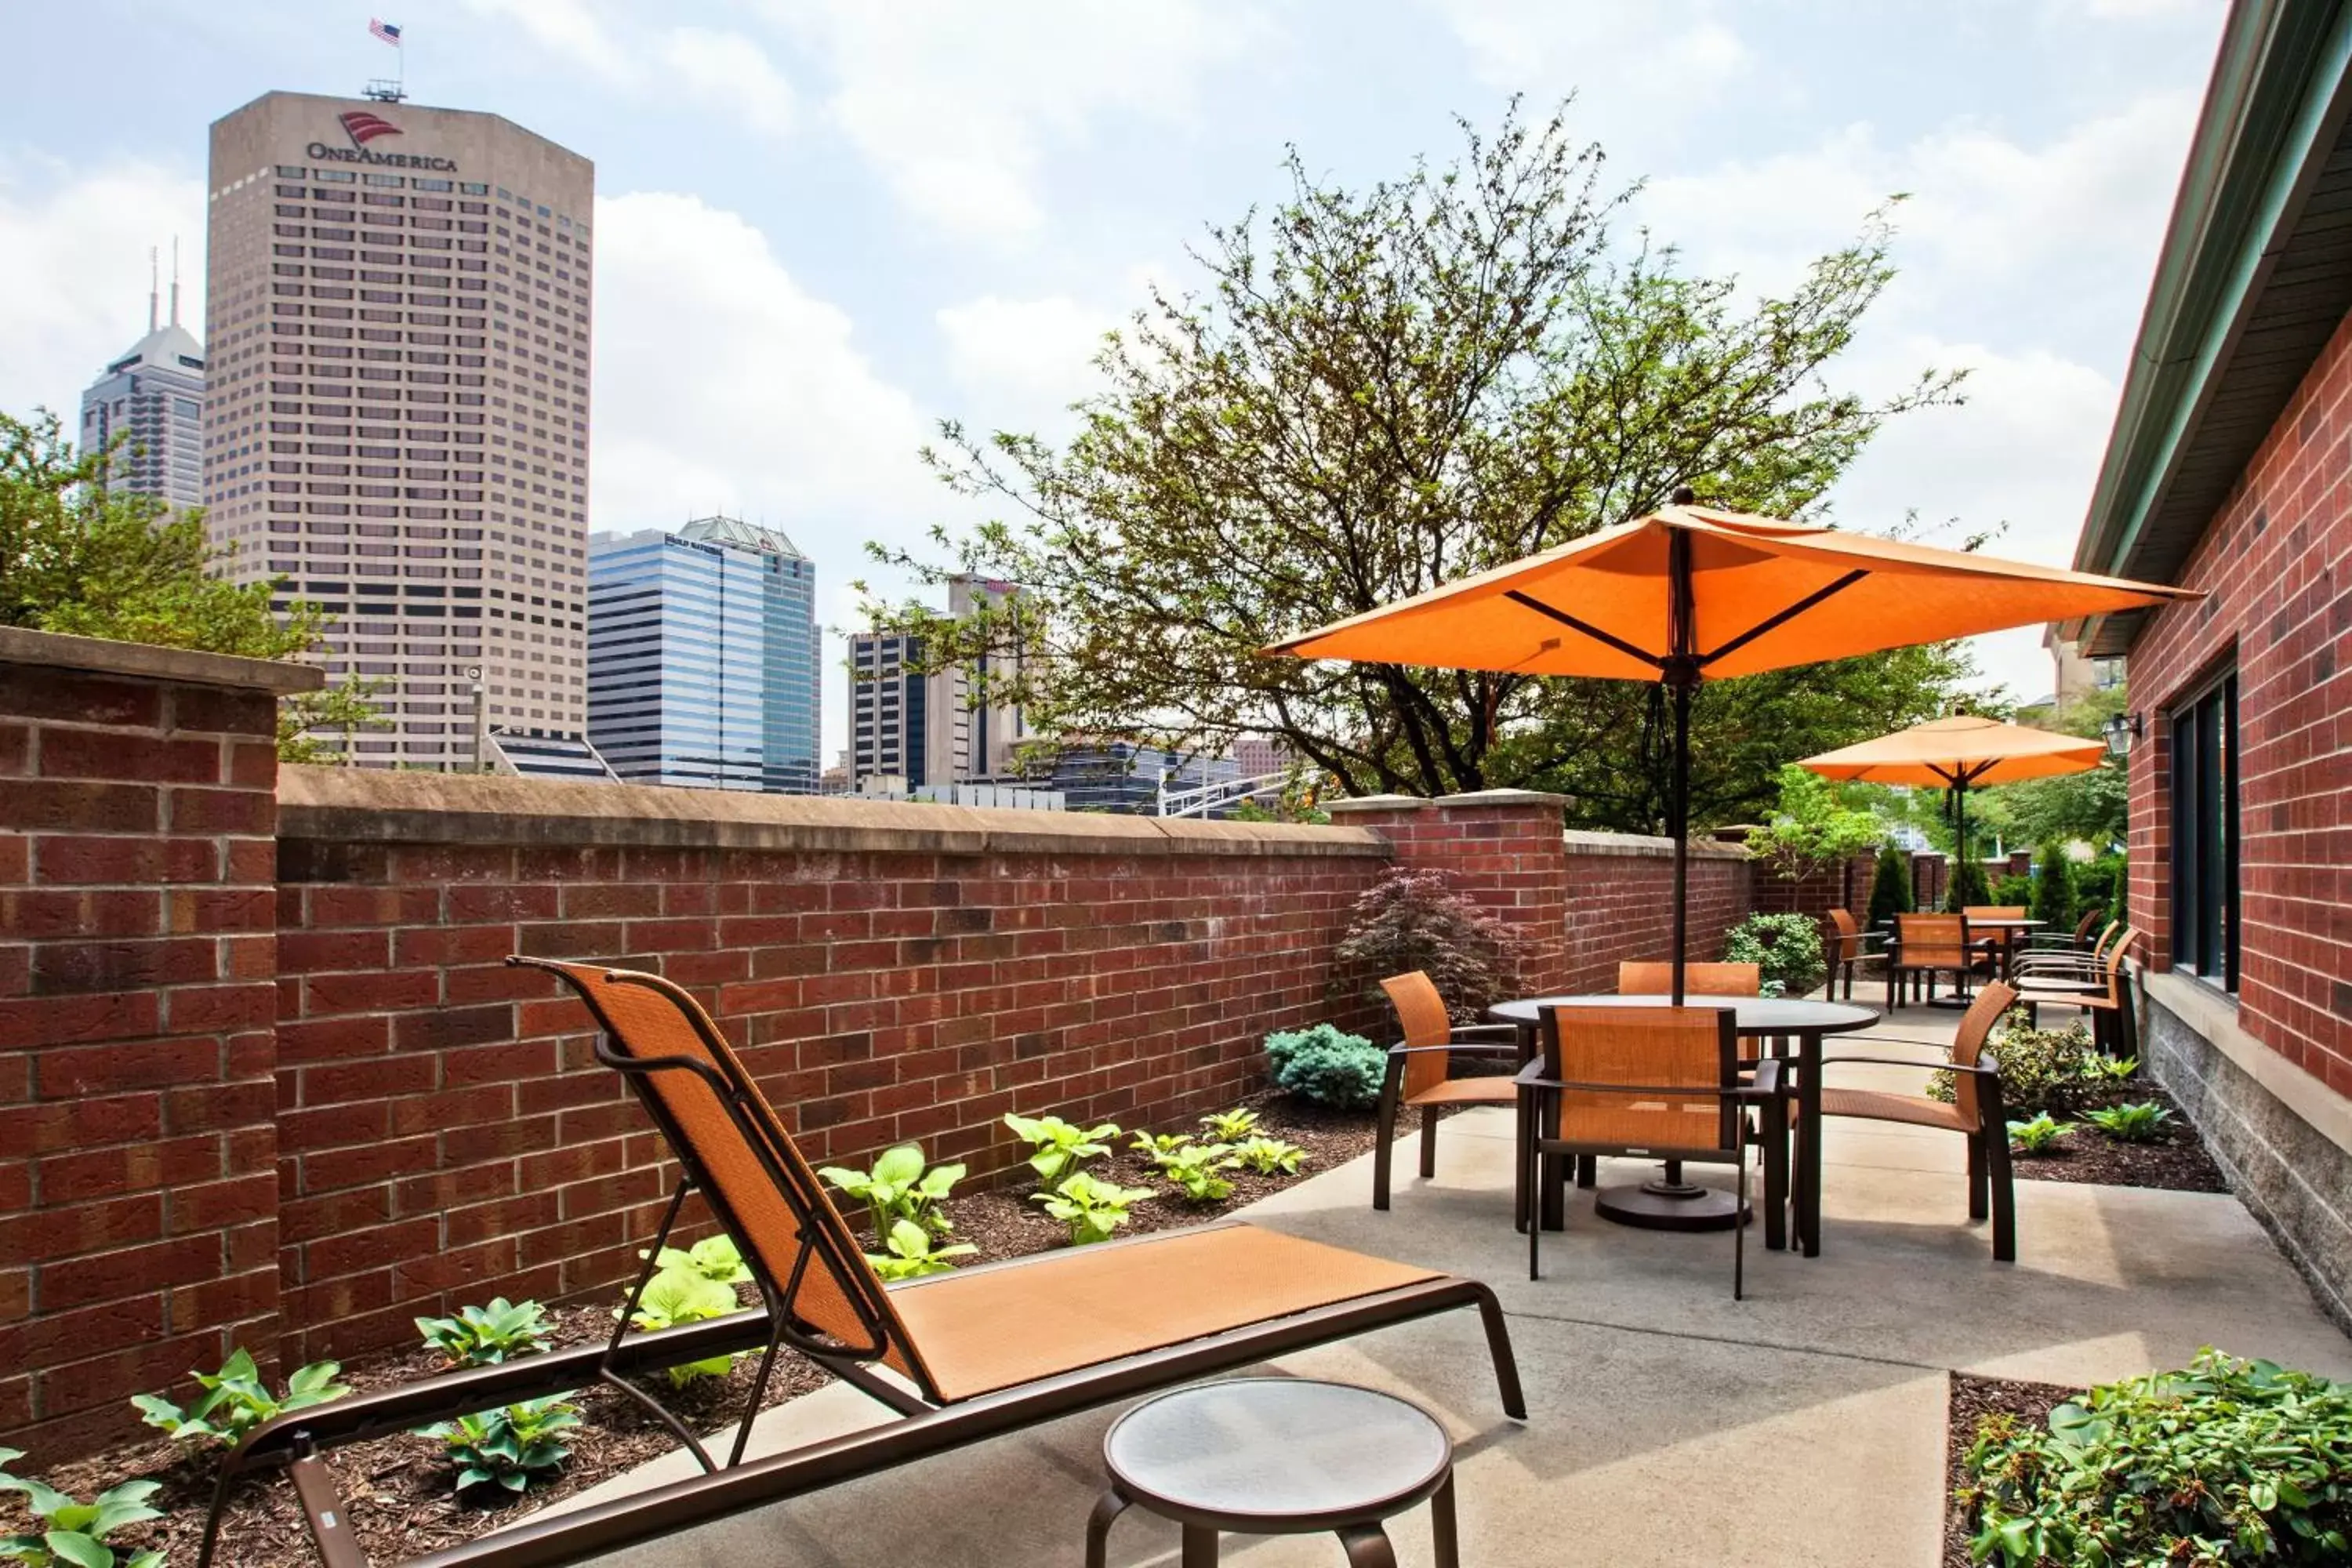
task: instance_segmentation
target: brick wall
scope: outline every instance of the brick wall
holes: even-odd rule
[[[1335,822],[1372,829],[1391,843],[1400,864],[1442,870],[1454,889],[1478,902],[1515,932],[1519,943],[1519,982],[1528,992],[1559,994],[1568,982],[1570,940],[1568,850],[1560,829],[1565,796],[1521,790],[1493,790],[1426,800],[1391,795],[1337,802],[1330,806]]]
[[[2341,1095],[2352,1094],[2352,938],[2340,913],[2352,898],[2352,506],[2344,489],[2352,425],[2352,321],[2347,321],[2312,367],[2178,580],[2211,596],[2156,613],[2130,652],[2131,707],[2146,716],[2146,732],[2130,755],[2130,910],[2133,921],[2152,932],[2152,965],[2161,972],[2169,960],[2169,709],[2213,669],[2234,659],[2239,681],[2242,976],[2237,1022],[2249,1036]]]
[[[1629,959],[1667,960],[1672,955],[1672,843],[1666,838],[1571,831],[1565,836],[1567,945],[1561,991],[1566,994],[1614,991],[1618,963]],[[1754,909],[1754,869],[1743,847],[1701,841],[1693,843],[1687,871],[1689,961],[1719,960],[1727,931]]]
[[[241,1341],[267,1352],[277,1339],[278,1298],[273,1013],[275,796],[274,693],[319,684],[316,670],[0,628],[0,1432],[36,1453],[71,1452],[125,1428],[128,1394],[162,1386]]]

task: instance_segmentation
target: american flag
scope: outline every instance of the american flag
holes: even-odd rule
[[[368,27],[373,37],[396,47],[401,44],[401,28],[396,25],[388,23],[372,17]]]

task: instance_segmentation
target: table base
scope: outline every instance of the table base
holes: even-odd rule
[[[1753,1218],[1753,1209],[1739,1210],[1735,1195],[1705,1187],[1692,1189],[1696,1196],[1670,1195],[1653,1189],[1668,1185],[1662,1183],[1601,1189],[1596,1198],[1596,1212],[1606,1220],[1633,1227],[1675,1232],[1697,1232],[1724,1230]]]

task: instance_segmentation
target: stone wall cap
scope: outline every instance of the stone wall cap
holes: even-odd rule
[[[1385,858],[1391,847],[1380,835],[1362,828],[971,807],[935,804],[535,779],[505,775],[411,773],[294,765],[279,770],[279,837],[337,842],[721,848],[834,853],[1180,855]]]
[[[1479,791],[1454,794],[1439,797],[1435,804],[1449,808],[1542,805],[1564,810],[1572,804],[1574,797],[1561,794],[1515,788],[1495,788]]]
[[[1397,794],[1386,794],[1322,802],[1322,809],[1334,816],[1360,812],[1414,810],[1425,809],[1433,803],[1427,798]]]
[[[68,635],[0,626],[0,662],[143,678],[167,682],[263,690],[280,696],[318,689],[324,685],[324,672],[312,666],[110,639]]]
[[[1664,836],[1634,835],[1589,830],[1564,830],[1563,840],[1570,854],[1671,858],[1674,851],[1674,839]],[[1753,858],[1745,846],[1693,838],[1688,847],[1693,860],[1746,860]]]

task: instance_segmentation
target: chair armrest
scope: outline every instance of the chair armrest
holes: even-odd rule
[[[1498,1042],[1494,1044],[1471,1043],[1460,1044],[1451,1043],[1415,1047],[1400,1044],[1387,1047],[1387,1053],[1393,1057],[1435,1053],[1517,1057],[1516,1046]]]
[[[1451,1038],[1456,1043],[1481,1040],[1515,1042],[1519,1033],[1520,1026],[1509,1023],[1494,1023],[1454,1026],[1451,1031]]]
[[[1845,1064],[1878,1065],[1929,1071],[1947,1070],[1980,1076],[1997,1076],[1997,1064],[1981,1063],[1967,1067],[1950,1062],[1925,1062],[1903,1058],[1887,1058],[1856,1056],[1837,1056],[1821,1059],[1818,1065],[1823,1068]]]

